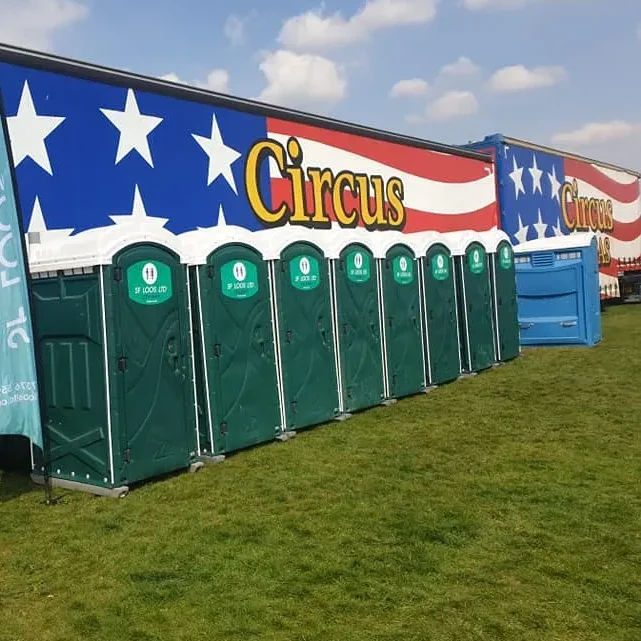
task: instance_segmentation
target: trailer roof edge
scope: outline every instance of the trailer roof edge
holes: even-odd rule
[[[134,89],[165,94],[173,97],[206,102],[211,105],[237,109],[262,116],[280,117],[292,121],[358,135],[365,135],[375,139],[411,146],[441,153],[474,159],[493,164],[493,160],[489,155],[456,146],[418,138],[297,110],[212,91],[142,74],[121,70],[106,66],[20,47],[0,42],[0,62],[22,65],[56,73],[64,73],[90,80],[111,84],[116,80]]]
[[[641,170],[636,170],[617,165],[578,154],[547,146],[507,136],[499,135],[499,137],[504,143],[519,145],[531,149],[546,153],[557,154],[576,160],[587,162],[609,169],[617,171],[621,171],[641,178]]]

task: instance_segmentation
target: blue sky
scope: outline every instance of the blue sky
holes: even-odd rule
[[[212,88],[448,143],[461,143],[496,132],[566,149],[641,170],[641,2],[637,0],[327,0],[218,1],[214,0],[5,0],[0,0],[0,40],[137,72],[208,85]]]

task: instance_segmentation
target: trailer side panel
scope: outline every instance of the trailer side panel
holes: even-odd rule
[[[538,238],[569,234],[578,231],[593,231],[598,235],[600,283],[603,298],[619,297],[618,275],[625,265],[638,261],[641,256],[641,213],[640,182],[638,173],[561,152],[551,153],[538,147],[492,135],[485,140],[465,146],[480,151],[494,150],[498,175],[501,226],[515,244]]]
[[[128,222],[135,218],[167,229],[175,234],[228,223],[252,230],[289,224],[314,228],[366,226],[369,230],[390,228],[404,231],[472,229],[482,231],[498,225],[498,215],[493,162],[466,152],[445,153],[410,143],[403,143],[246,111],[231,103],[228,107],[184,97],[184,90],[154,92],[119,83],[125,76],[87,78],[80,67],[67,66],[65,73],[43,67],[42,59],[34,59],[33,66],[0,61],[0,91],[8,120],[25,227],[44,243],[98,228]]]

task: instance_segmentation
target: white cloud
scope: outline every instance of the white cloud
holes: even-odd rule
[[[551,6],[554,11],[554,5],[558,4],[564,0],[463,0],[463,5],[470,10],[482,10],[486,9],[509,10],[519,9],[532,4],[548,2],[546,3]],[[567,3],[574,2],[578,4],[589,2],[591,0],[566,0]]]
[[[435,120],[442,120],[465,116],[473,114],[477,112],[479,107],[478,102],[474,94],[469,91],[450,91],[431,103],[427,108],[427,114],[430,119]]]
[[[436,16],[436,6],[439,0],[367,0],[360,10],[347,19],[339,11],[325,16],[323,6],[315,10],[311,10],[288,19],[284,22],[277,41],[291,50],[317,50],[348,45],[366,40],[377,31],[398,26],[427,23]]]
[[[497,8],[498,9],[513,9],[525,6],[531,0],[464,0],[463,4],[467,9],[474,10]]]
[[[439,73],[442,75],[471,75],[477,73],[479,70],[478,66],[471,60],[467,57],[461,56],[454,62],[443,66]]]
[[[188,82],[181,79],[173,72],[161,76],[162,79],[173,82],[188,85],[194,86],[222,93],[229,93],[230,89],[229,83],[230,79],[229,74],[225,69],[213,69],[207,76],[205,81],[194,81]]]
[[[423,95],[429,90],[429,85],[425,80],[417,78],[401,80],[394,84],[390,91],[390,97],[418,96]]]
[[[561,82],[567,78],[567,72],[562,66],[541,66],[531,69],[526,68],[523,64],[504,67],[496,71],[492,76],[489,83],[492,90],[499,93],[515,92],[553,86]]]
[[[578,129],[555,134],[552,138],[553,143],[559,145],[570,145],[581,146],[594,145],[628,140],[632,137],[636,137],[641,136],[641,123],[633,123],[617,120],[607,122],[593,123],[589,123]]]
[[[74,0],[0,0],[0,41],[39,50],[51,50],[55,32],[87,18],[89,14],[89,8],[82,2]]]
[[[230,41],[234,45],[239,45],[245,43],[246,31],[246,27],[247,23],[257,17],[257,12],[254,10],[245,16],[241,16],[234,14],[230,15],[226,20],[223,28],[224,34]]]
[[[265,53],[259,68],[265,76],[268,84],[258,98],[262,101],[277,104],[318,109],[319,102],[331,107],[346,97],[347,83],[343,70],[334,62],[321,56],[310,54],[301,54],[285,50]]]

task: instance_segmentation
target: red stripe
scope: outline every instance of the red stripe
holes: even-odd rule
[[[267,129],[269,133],[305,138],[356,154],[415,176],[445,183],[463,183],[481,179],[488,175],[488,170],[493,171],[492,161],[483,161],[450,154],[441,153],[400,144],[382,141],[371,138],[271,118],[267,118]],[[360,170],[356,167],[331,167],[336,170],[343,169],[354,171]]]
[[[614,229],[608,234],[612,237],[620,241],[629,242],[638,239],[641,235],[641,218],[629,223],[614,222]]]
[[[566,181],[574,178],[586,182],[603,193],[608,198],[623,203],[630,203],[634,202],[639,198],[640,192],[640,188],[639,179],[629,184],[622,184],[607,176],[588,163],[567,158],[564,161]]]
[[[498,212],[495,202],[477,211],[452,215],[448,214],[439,214],[406,208],[406,223],[403,232],[430,231],[446,232],[465,230],[484,231],[498,225]],[[271,179],[272,208],[277,209],[284,201],[291,209],[292,205],[291,183],[286,179],[277,179]],[[344,210],[349,211],[353,208],[359,208],[359,201],[347,190],[343,195]],[[337,220],[330,195],[326,191],[324,201],[324,210],[331,220]],[[306,182],[306,199],[307,203],[313,203],[313,198],[311,184]],[[372,211],[375,206],[374,198],[370,198],[370,207]],[[312,211],[313,207],[308,207],[306,211]]]
[[[621,241],[627,242],[635,240],[641,236],[641,216],[634,221],[627,223],[619,222],[615,220],[613,230],[606,232],[611,237]],[[568,203],[568,212],[574,220],[576,204],[574,203]]]

